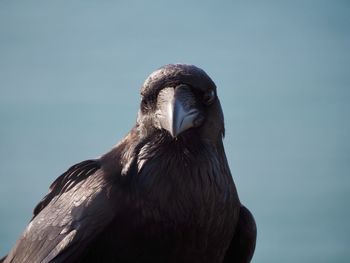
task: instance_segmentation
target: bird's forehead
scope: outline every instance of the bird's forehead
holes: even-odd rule
[[[170,64],[162,67],[150,74],[148,78],[145,81],[141,89],[141,96],[146,97],[158,94],[160,90],[165,87],[169,87],[176,86],[180,84],[185,84],[189,85],[194,88],[199,90],[204,91],[212,89],[216,90],[215,83],[211,79],[205,72],[205,71],[197,67],[192,65],[182,64]]]

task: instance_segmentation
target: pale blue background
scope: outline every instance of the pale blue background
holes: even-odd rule
[[[8,251],[22,231],[30,218],[32,209],[46,192],[50,183],[69,166],[79,161],[102,154],[127,133],[135,121],[139,100],[139,87],[150,72],[164,64],[177,62],[192,63],[206,70],[216,83],[226,118],[226,131],[225,145],[232,172],[242,200],[254,214],[258,225],[258,239],[254,262],[349,262],[350,258],[350,192],[349,104],[350,100],[350,1],[186,1],[129,1],[86,0],[34,1],[0,0],[0,256]]]

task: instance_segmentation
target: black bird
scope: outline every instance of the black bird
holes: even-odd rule
[[[165,262],[250,262],[255,249],[256,227],[254,219],[250,212],[240,203],[225,154],[222,139],[224,135],[224,119],[214,82],[204,71],[192,65],[178,64],[170,64],[162,67],[151,74],[144,83],[141,90],[142,99],[136,124],[121,142],[100,158],[84,161],[73,166],[53,182],[48,193],[35,208],[33,217],[22,235],[8,255],[2,260],[6,263],[27,262]]]

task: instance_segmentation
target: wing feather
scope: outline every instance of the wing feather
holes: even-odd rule
[[[66,172],[56,179],[50,187],[50,191],[35,208],[33,217],[23,234],[5,260],[4,263],[11,262],[69,262],[81,254],[90,241],[95,237],[110,223],[114,216],[113,209],[110,209],[112,205],[109,195],[110,193],[110,186],[98,160],[88,160],[73,166]]]
[[[249,210],[245,206],[241,205],[239,218],[236,227],[235,234],[228,249],[227,249],[224,261],[224,263],[234,262],[245,263],[249,263],[253,256],[255,248],[257,232],[256,224],[253,216]]]

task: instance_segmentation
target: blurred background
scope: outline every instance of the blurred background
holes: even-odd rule
[[[47,191],[51,182],[73,164],[106,152],[126,134],[135,122],[140,99],[139,88],[149,73],[164,64],[180,62],[194,64],[204,69],[217,84],[225,116],[226,128],[225,148],[241,200],[254,213],[258,228],[258,240],[253,262],[350,262],[350,226],[349,222],[350,174],[349,116],[350,108],[350,2],[337,0],[283,1],[160,1],[100,1],[92,0],[32,1],[0,0],[0,255],[7,253],[30,219],[34,207]]]

